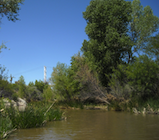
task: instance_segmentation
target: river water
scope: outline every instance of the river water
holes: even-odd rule
[[[132,114],[128,112],[102,111],[104,110],[66,110],[67,120],[50,122],[45,127],[30,129],[22,129],[18,130],[12,134],[9,138],[9,140],[64,140],[159,140],[159,115],[138,115]]]

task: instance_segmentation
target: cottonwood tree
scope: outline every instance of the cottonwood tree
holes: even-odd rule
[[[145,53],[149,55],[151,57],[155,59],[155,61],[157,61],[159,65],[159,33],[149,39],[147,46],[145,48]]]
[[[56,67],[53,68],[53,71],[51,75],[50,81],[52,82],[53,86],[53,90],[56,95],[62,97],[60,98],[64,98],[70,100],[73,95],[71,95],[70,88],[70,82],[71,84],[69,77],[69,68],[66,64],[62,63],[60,63],[58,62]]]
[[[152,34],[158,29],[159,21],[158,17],[154,15],[152,9],[147,5],[144,9],[139,0],[135,0],[132,2],[121,0],[92,0],[86,10],[83,14],[84,19],[86,19],[87,25],[85,31],[89,38],[89,40],[84,40],[81,50],[82,50],[84,55],[91,61],[91,68],[95,68],[99,75],[100,80],[104,86],[107,86],[112,73],[113,73],[112,69],[114,68],[116,69],[118,64],[121,64],[133,62],[134,54],[137,53],[139,54],[143,50]]]
[[[95,66],[94,66],[99,74],[99,78],[103,85],[105,86],[107,85],[109,80],[108,79],[106,75],[108,75],[112,73],[112,69],[116,67],[117,67],[118,63],[121,63],[123,58],[125,58],[130,52],[131,54],[131,43],[132,43],[129,36],[127,35],[128,29],[127,27],[129,22],[131,21],[131,2],[129,2],[122,0],[92,0],[89,6],[87,6],[86,11],[82,13],[85,20],[86,20],[87,24],[85,31],[89,38],[89,40],[84,40],[83,45],[81,49],[86,57],[92,62]]]
[[[141,4],[140,0],[133,0],[131,4],[132,10],[131,14],[132,18],[132,19],[129,23],[129,33],[128,33],[131,39],[133,46],[132,51],[133,49],[132,54],[129,54],[129,56],[128,63],[131,59],[133,54],[135,53],[139,54],[142,50],[143,53],[143,48],[144,50],[146,46],[149,39],[152,35],[152,34],[156,32],[159,26],[159,18],[153,14],[153,12],[150,6],[143,7]]]

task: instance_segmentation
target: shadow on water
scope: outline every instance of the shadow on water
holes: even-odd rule
[[[30,129],[22,129],[17,131],[10,136],[9,140],[44,140],[52,139],[57,140],[135,140],[155,140],[159,139],[159,116],[157,115],[136,115],[126,112],[120,112],[96,110],[68,110],[66,114],[67,114],[67,120],[51,122],[46,125],[45,127]]]

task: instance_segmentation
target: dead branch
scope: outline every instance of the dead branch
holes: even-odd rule
[[[52,103],[52,104],[47,110],[44,114],[45,117],[46,114],[51,108],[54,104],[56,101],[55,99],[55,102]]]
[[[4,132],[3,139],[7,137],[7,135],[8,135],[13,132],[17,130],[18,129],[14,129],[10,131],[7,131],[5,134]]]

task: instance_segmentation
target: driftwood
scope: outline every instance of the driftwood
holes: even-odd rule
[[[8,131],[5,133],[4,134],[2,138],[3,138],[3,139],[7,137],[7,135],[8,135],[13,132],[17,130],[18,129],[14,129],[10,131]]]
[[[5,109],[1,109],[0,112],[3,112],[4,110]]]
[[[45,117],[46,114],[51,108],[54,104],[56,101],[55,99],[55,102],[52,103],[52,104],[47,110],[44,114]]]

